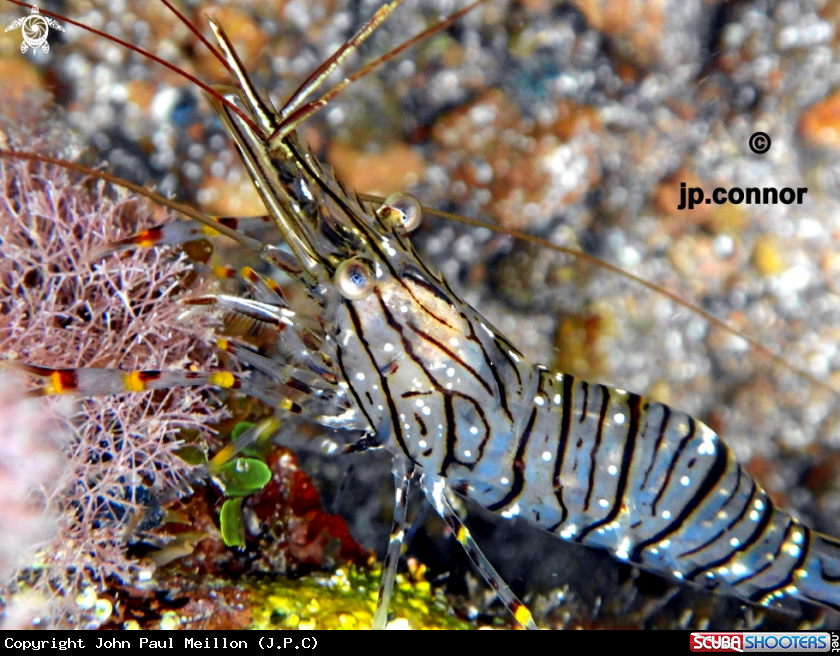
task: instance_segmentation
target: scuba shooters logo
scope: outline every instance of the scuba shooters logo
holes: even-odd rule
[[[825,632],[692,632],[690,638],[690,648],[692,652],[825,652],[832,651],[832,646],[838,644],[837,637]]]

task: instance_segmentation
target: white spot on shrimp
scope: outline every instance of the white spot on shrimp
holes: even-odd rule
[[[558,393],[559,394],[555,394],[554,399],[553,398],[555,404],[558,405],[560,405],[562,400],[562,398],[560,394]]]
[[[508,485],[510,481],[509,480],[507,477],[503,477],[500,479],[500,483],[503,485]]]
[[[458,347],[459,345],[459,341],[457,338],[453,337],[454,338],[450,338],[449,343],[452,347]]]
[[[803,534],[798,532],[795,532],[792,537],[792,541],[796,544],[801,544],[803,540]]]
[[[740,546],[740,540],[736,537],[734,537],[730,539],[730,544],[732,547],[736,547]]]
[[[545,402],[545,401],[541,396],[537,396],[535,399],[535,404],[538,406],[543,406]]]
[[[671,515],[671,512],[667,510],[665,510],[661,513],[661,517],[664,519],[670,519]]]
[[[698,449],[698,453],[702,455],[713,455],[715,452],[715,442],[716,434],[710,429],[705,426],[701,427],[702,441]]]
[[[609,505],[609,501],[606,499],[600,499],[599,504],[602,508],[607,508]]]
[[[619,425],[623,424],[625,421],[626,416],[622,413],[617,413],[613,418],[614,422]]]
[[[678,579],[682,579],[683,577],[682,573],[677,570],[674,570],[673,573],[674,577]]]
[[[542,459],[546,462],[550,461],[552,457],[552,455],[549,451],[545,451],[542,455]]]
[[[741,563],[735,563],[732,567],[732,573],[737,576],[742,574],[746,572],[747,568]]]
[[[361,372],[360,372],[356,374],[356,379],[360,381],[364,381],[365,379],[365,374]]]
[[[795,558],[800,555],[801,551],[800,547],[795,545],[788,545],[785,549],[789,555]]]
[[[446,371],[447,376],[452,377],[455,375],[455,370],[453,367],[449,367]]]
[[[473,435],[477,435],[479,431],[480,430],[476,427],[474,426],[470,428],[470,433]]]
[[[385,408],[381,405],[378,405],[377,408],[379,411],[383,411],[384,409]]]
[[[431,409],[427,406],[422,409],[422,414],[429,416],[431,413]]]
[[[400,311],[403,313],[407,313],[408,311],[408,307],[404,305],[400,306]]]
[[[668,549],[671,545],[671,540],[667,539],[659,543],[660,548],[664,549]]]
[[[764,505],[762,501],[760,500],[756,500],[754,504],[755,507],[758,511],[762,511],[764,509]]]
[[[557,381],[563,382],[563,374],[559,373],[557,373],[555,377]]]
[[[757,511],[753,510],[754,511],[751,511],[749,516],[751,521],[758,521],[760,517],[760,515]]]
[[[618,470],[616,466],[611,464],[608,468],[608,473],[613,476],[617,475]]]
[[[390,352],[394,350],[394,348],[392,344],[391,343],[387,343],[383,346],[383,350],[387,352]]]
[[[680,480],[681,484],[686,487],[690,485],[690,478],[687,476],[683,476]]]
[[[565,539],[569,539],[573,537],[576,533],[577,529],[576,525],[572,524],[565,528],[561,531],[560,536]]]
[[[502,512],[501,511],[501,516],[508,519],[519,515],[520,513],[520,507],[518,502],[512,506],[508,509]]]
[[[625,395],[627,394],[626,390],[616,388],[615,391],[618,395]]]
[[[470,450],[465,450],[463,453],[464,457],[469,458],[470,458],[472,454]]]
[[[511,350],[508,350],[508,352],[511,357],[514,361],[515,363],[519,363],[520,359],[518,355]]]
[[[424,440],[420,440],[418,444],[419,447],[425,449],[427,445],[426,441]]]
[[[424,402],[422,399],[417,399],[415,403],[416,407],[420,408],[424,407],[425,403]]]

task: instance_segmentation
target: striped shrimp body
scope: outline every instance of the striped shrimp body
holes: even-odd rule
[[[47,380],[44,393],[104,394],[201,384],[237,389],[283,411],[295,413],[334,428],[366,432],[354,450],[383,446],[393,455],[397,484],[395,521],[374,625],[383,626],[404,530],[407,493],[414,472],[420,472],[424,494],[449,525],[478,568],[521,624],[535,626],[525,606],[515,597],[478,548],[453,507],[452,493],[464,496],[507,518],[520,517],[558,537],[601,549],[649,571],[770,607],[798,599],[840,609],[840,545],[779,511],[709,427],[686,414],[625,391],[583,381],[532,363],[493,325],[454,292],[445,279],[422,262],[406,236],[419,220],[419,207],[406,195],[391,196],[377,211],[353,194],[301,144],[295,129],[332,97],[306,101],[337,65],[396,7],[396,2],[383,8],[276,112],[255,88],[220,25],[211,24],[235,87],[214,87],[209,99],[239,151],[270,216],[272,226],[293,253],[234,229],[247,223],[193,217],[257,253],[263,260],[300,282],[309,300],[311,317],[294,311],[278,287],[249,269],[241,274],[250,297],[212,295],[189,301],[244,315],[276,331],[283,353],[264,355],[223,338],[217,344],[260,375],[251,377],[227,372],[120,372],[105,370],[56,370],[26,364],[26,371]],[[197,223],[178,222],[113,247],[183,242],[195,237]]]
[[[424,471],[424,489],[431,496],[435,484],[447,487],[508,518],[519,516],[561,538],[608,550],[616,557],[651,571],[764,605],[790,597],[838,608],[840,601],[840,543],[812,531],[775,507],[762,488],[746,473],[720,438],[706,425],[688,415],[626,391],[584,381],[531,364],[481,316],[406,251],[395,249],[386,266],[393,276],[377,277],[371,295],[363,301],[345,302],[337,315],[336,354],[353,397],[387,448],[398,458],[406,457]]]

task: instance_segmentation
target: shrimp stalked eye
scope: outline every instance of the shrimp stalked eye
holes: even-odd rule
[[[335,274],[335,282],[341,295],[350,300],[362,300],[368,296],[373,291],[373,276],[368,267],[359,258],[352,258],[342,262],[337,268]]]
[[[422,219],[422,210],[419,201],[413,196],[404,192],[399,192],[389,195],[383,205],[378,209],[377,214],[380,218],[390,224],[400,233],[410,233],[418,227]]]

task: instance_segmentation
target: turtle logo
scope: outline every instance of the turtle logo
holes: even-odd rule
[[[49,52],[49,45],[47,39],[50,27],[60,31],[64,31],[64,29],[58,22],[51,18],[40,14],[38,7],[33,6],[30,15],[17,19],[10,25],[6,28],[6,32],[22,27],[23,42],[21,45],[21,52],[26,53],[30,46],[35,52],[41,46],[46,54]]]

